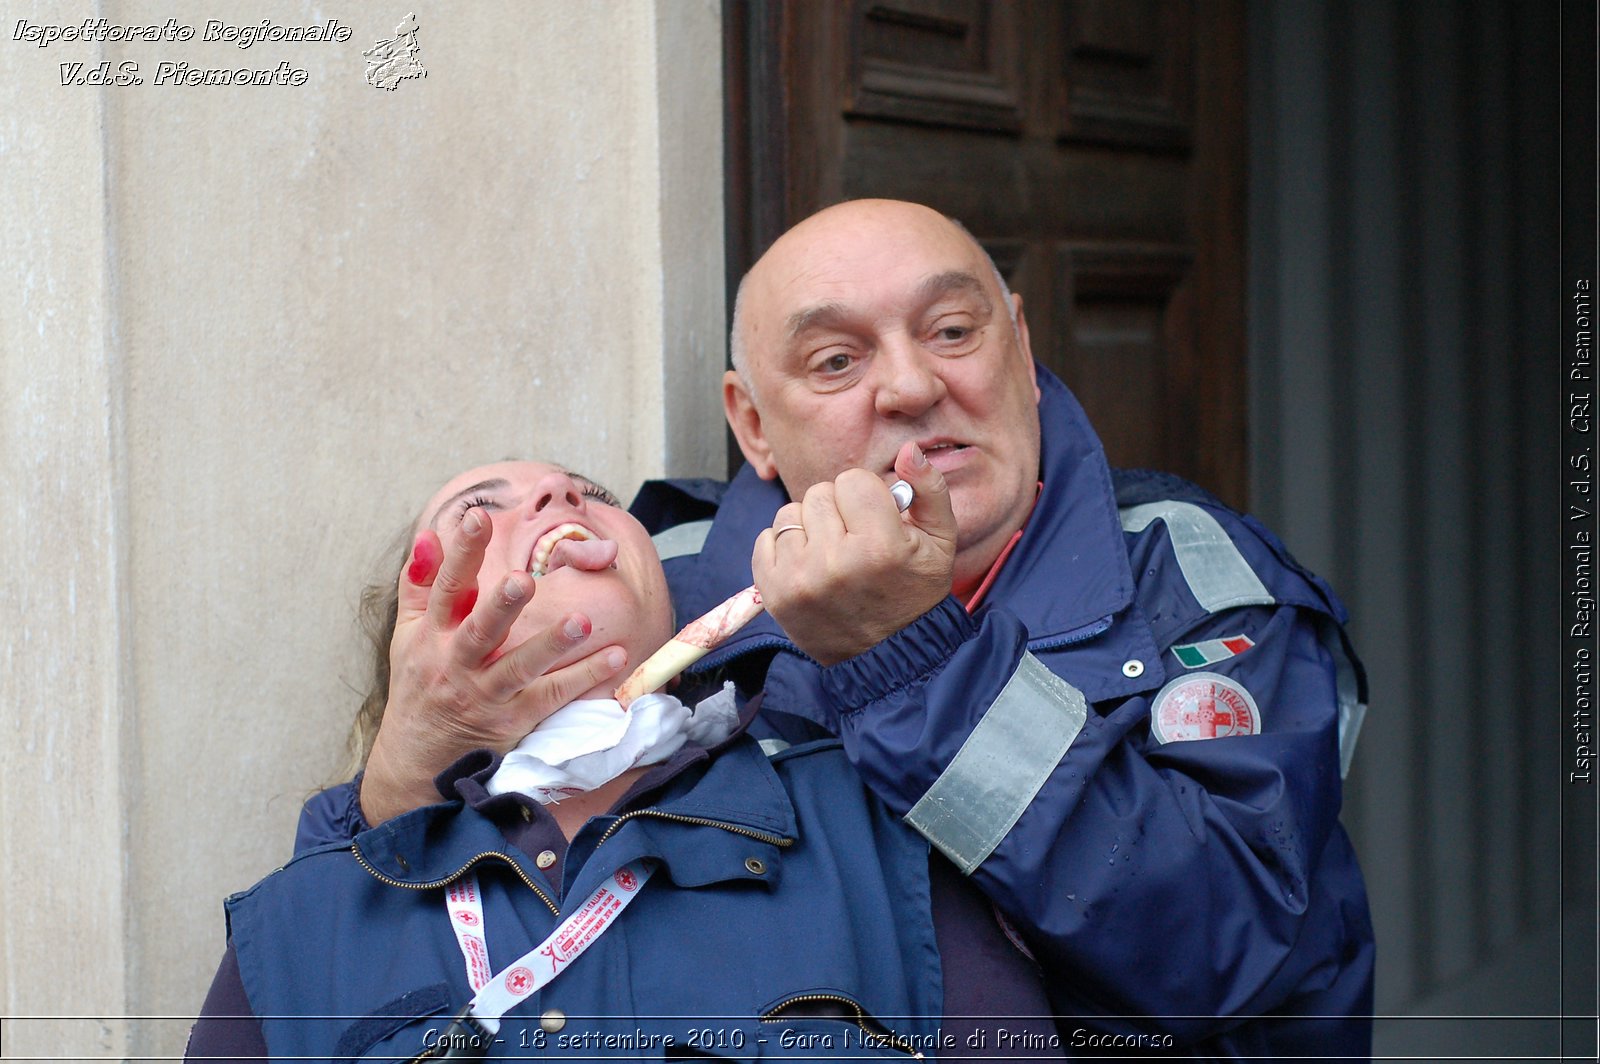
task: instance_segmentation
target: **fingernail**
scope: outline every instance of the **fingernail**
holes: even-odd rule
[[[608,667],[612,669],[619,669],[626,663],[626,655],[620,648],[614,648],[606,654],[605,660]]]
[[[587,637],[591,630],[588,620],[580,617],[572,617],[567,619],[563,627],[563,632],[567,638],[576,641]]]
[[[525,589],[522,584],[513,577],[507,579],[504,588],[504,596],[507,602],[514,603],[522,600],[525,596]]]
[[[482,529],[482,519],[477,509],[471,509],[465,516],[462,522],[462,529],[469,534],[476,534]]]
[[[920,468],[927,466],[928,462],[927,458],[920,446],[913,443],[912,461],[914,466]]]

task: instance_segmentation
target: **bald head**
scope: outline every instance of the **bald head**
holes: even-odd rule
[[[749,369],[750,345],[746,335],[746,293],[766,262],[776,253],[781,256],[789,253],[785,246],[792,238],[803,246],[813,246],[818,241],[827,241],[834,228],[849,229],[857,220],[893,225],[897,218],[917,222],[948,225],[963,236],[982,257],[1014,329],[1017,323],[1016,314],[1005,279],[989,255],[959,220],[941,214],[923,205],[904,201],[877,199],[851,200],[826,208],[808,217],[781,236],[742,278],[736,294],[730,330],[730,349],[732,365],[755,397],[755,382]]]

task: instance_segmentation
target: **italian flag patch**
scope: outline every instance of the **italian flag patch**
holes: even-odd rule
[[[1247,636],[1241,634],[1192,644],[1175,645],[1171,648],[1180,663],[1187,669],[1195,669],[1231,658],[1255,646],[1254,641]]]

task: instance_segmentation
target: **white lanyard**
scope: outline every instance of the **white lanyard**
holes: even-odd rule
[[[469,874],[454,882],[446,891],[446,908],[465,961],[468,983],[476,993],[468,1007],[472,1015],[491,1035],[498,1033],[501,1017],[522,1000],[549,983],[604,932],[634,898],[654,870],[654,863],[634,862],[621,867],[580,906],[558,925],[549,937],[495,975],[490,975],[481,898],[475,874]]]

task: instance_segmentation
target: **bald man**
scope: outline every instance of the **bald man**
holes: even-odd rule
[[[934,846],[933,888],[955,898],[974,885],[994,904],[996,922],[1033,958],[1065,1047],[1163,1047],[1145,1035],[1215,1056],[1368,1055],[1373,946],[1362,879],[1338,819],[1341,773],[1362,714],[1359,672],[1342,637],[1343,606],[1264,529],[1175,477],[1111,472],[1079,405],[1064,386],[1033,360],[1023,305],[965,230],[925,206],[858,200],[821,211],[779,238],[743,280],[736,305],[724,410],[749,464],[724,492],[653,484],[634,505],[659,532],[679,613],[691,616],[755,577],[770,613],[701,665],[766,689],[761,722],[791,740],[837,735],[869,786]],[[881,482],[911,478],[931,505],[898,523]],[[947,1014],[990,994],[960,984],[972,967],[946,963]],[[937,567],[945,529],[929,515],[942,485],[955,518],[950,568]],[[941,948],[988,957],[985,941],[959,943],[941,922]],[[992,990],[998,968],[977,966]]]
[[[657,538],[679,618],[699,615],[754,579],[769,611],[699,663],[690,684],[731,679],[747,694],[765,690],[756,726],[776,742],[838,741],[869,787],[931,845],[927,883],[941,960],[946,1026],[971,1052],[1049,1054],[1135,1049],[1183,1057],[1369,1056],[1373,944],[1362,877],[1338,819],[1342,780],[1365,706],[1362,675],[1343,635],[1344,607],[1266,531],[1191,485],[1163,474],[1113,472],[1075,397],[1033,359],[1022,302],[962,227],[921,205],[868,199],[827,208],[785,233],[750,270],[738,292],[723,406],[748,464],[731,483],[652,482],[632,507]],[[918,497],[903,520],[884,485],[898,476],[913,482]],[[996,1018],[1054,1015],[1042,1028]],[[323,837],[354,829],[336,821],[310,829]]]

